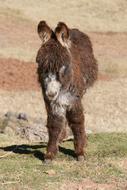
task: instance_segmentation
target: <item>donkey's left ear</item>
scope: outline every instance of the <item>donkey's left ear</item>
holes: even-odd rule
[[[49,27],[45,21],[40,21],[38,25],[37,30],[38,34],[41,39],[43,44],[47,42],[51,37],[53,32],[51,28]]]
[[[59,22],[55,30],[55,34],[57,39],[61,44],[62,46],[67,47],[69,46],[69,29],[65,23],[61,22]]]

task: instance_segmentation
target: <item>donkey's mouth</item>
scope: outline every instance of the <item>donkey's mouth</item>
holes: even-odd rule
[[[48,99],[51,101],[55,101],[57,99],[58,95],[58,93],[54,93],[56,94],[46,94]]]

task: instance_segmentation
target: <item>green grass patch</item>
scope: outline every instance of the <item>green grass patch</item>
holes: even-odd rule
[[[73,141],[67,141],[60,145],[60,151],[57,156],[55,160],[50,164],[45,164],[43,161],[43,154],[46,149],[46,144],[38,143],[40,144],[22,144],[15,146],[18,144],[12,144],[10,140],[5,137],[7,136],[2,137],[0,141],[1,146],[0,151],[1,151],[0,155],[13,151],[13,153],[0,159],[0,182],[2,189],[6,190],[15,188],[24,189],[40,190],[43,189],[57,189],[62,184],[66,181],[80,181],[87,177],[97,183],[110,183],[113,178],[117,181],[123,182],[127,180],[127,168],[118,166],[120,162],[125,160],[127,156],[127,134],[117,133],[112,133],[110,134],[93,134],[88,136],[88,145],[86,149],[86,160],[81,163],[76,161],[74,157],[73,145]],[[54,170],[54,173],[50,175],[50,170]]]

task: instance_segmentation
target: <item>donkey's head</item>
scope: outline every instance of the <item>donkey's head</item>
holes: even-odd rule
[[[50,100],[54,100],[58,97],[59,93],[62,89],[66,90],[69,86],[72,79],[72,72],[71,55],[69,51],[70,44],[69,35],[69,30],[66,24],[62,23],[61,21],[57,26],[54,32],[48,25],[47,25],[45,21],[41,21],[38,25],[38,33],[42,41],[42,45],[38,52],[36,59],[37,63],[38,63],[39,79],[44,88],[44,92],[48,99]]]

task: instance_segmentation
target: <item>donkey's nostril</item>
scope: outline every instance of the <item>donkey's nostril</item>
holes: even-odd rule
[[[48,96],[52,98],[56,96],[57,93],[55,92],[51,92],[47,94],[49,95]]]

